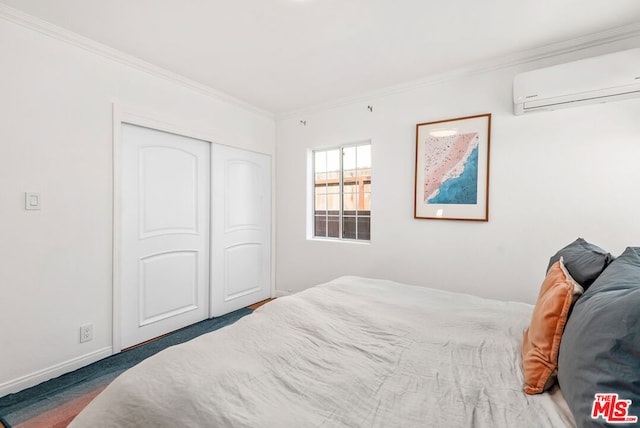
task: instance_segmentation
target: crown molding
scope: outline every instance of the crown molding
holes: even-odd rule
[[[170,71],[108,46],[20,11],[1,3],[0,4],[0,17],[8,21],[85,50],[89,52],[130,67],[218,100],[253,112],[274,119],[273,113],[255,106],[244,101],[176,73]]]
[[[640,36],[640,22],[629,25],[608,30],[544,46],[523,51],[513,54],[494,58],[468,66],[429,76],[401,84],[395,85],[364,93],[281,113],[275,115],[276,120],[282,120],[303,114],[308,114],[323,110],[331,109],[364,102],[369,102],[373,99],[385,97],[443,83],[461,78],[528,63],[618,41]]]
[[[275,114],[255,106],[228,94],[115,49],[0,3],[0,18],[80,48],[92,53],[138,70],[226,103],[261,115],[271,119],[281,120],[304,113],[308,114],[316,111],[335,108],[361,102],[368,102],[373,98],[380,98],[425,87],[439,84],[460,78],[497,70],[577,51],[634,37],[640,36],[640,22],[604,31],[496,58],[416,80],[386,87],[377,90]]]

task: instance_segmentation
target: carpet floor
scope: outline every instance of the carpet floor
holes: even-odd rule
[[[252,309],[244,308],[222,316],[202,321],[149,342],[103,359],[92,364],[22,391],[0,398],[0,424],[8,428],[65,428],[83,408],[112,381],[124,371],[167,347],[188,341],[202,334],[210,332],[231,324],[246,315],[252,313]]]

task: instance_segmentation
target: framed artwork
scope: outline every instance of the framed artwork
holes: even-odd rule
[[[491,114],[473,116],[416,124],[416,152],[414,210],[414,219],[427,219],[488,221],[489,166]]]

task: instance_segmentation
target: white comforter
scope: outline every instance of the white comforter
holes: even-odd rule
[[[272,427],[276,428],[337,427],[553,427],[576,426],[559,390],[536,396],[527,396],[522,392],[521,341],[532,311],[532,305],[500,301],[377,280],[344,277],[291,296],[275,300],[230,326],[167,349],[125,372],[100,394],[72,423],[70,427]]]

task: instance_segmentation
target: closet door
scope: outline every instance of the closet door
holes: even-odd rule
[[[218,316],[271,297],[271,156],[222,145],[212,144],[212,211],[211,316]]]
[[[210,234],[210,143],[200,140],[144,127],[122,123],[121,191],[122,201],[120,304],[121,348],[129,347],[207,318],[209,314]]]

